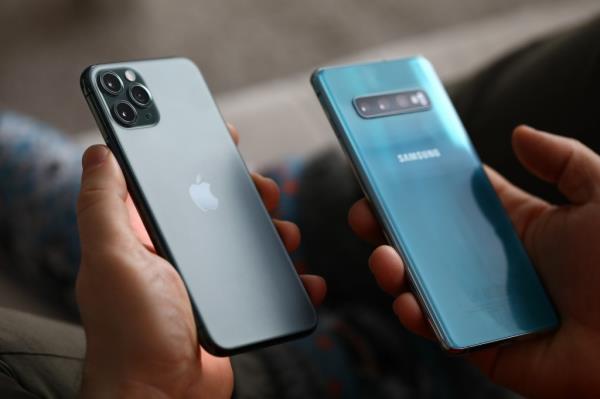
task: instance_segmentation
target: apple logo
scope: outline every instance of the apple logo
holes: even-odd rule
[[[204,212],[217,209],[219,204],[219,199],[211,192],[210,183],[203,181],[201,175],[197,175],[195,183],[191,184],[189,188],[189,192],[190,196],[195,204],[199,208]]]

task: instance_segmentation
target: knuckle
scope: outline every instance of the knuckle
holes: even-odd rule
[[[82,187],[77,200],[77,214],[80,216],[87,211],[105,206],[113,206],[110,204],[122,203],[126,198],[127,192],[119,193],[104,188],[96,187]]]
[[[77,203],[77,211],[79,215],[89,208],[93,207],[98,204],[102,202],[102,193],[92,189],[87,188],[80,191]]]
[[[120,284],[127,284],[127,282],[142,276],[148,276],[152,274],[152,268],[147,266],[152,263],[151,260],[142,248],[134,243],[123,242],[118,245],[101,245],[96,247],[91,250],[83,250],[80,273],[76,287],[79,295],[84,291],[93,291],[98,292],[108,287],[115,287]]]
[[[117,248],[113,245],[99,245],[89,251],[83,250],[82,253],[82,265],[87,269],[93,269],[102,268],[106,265],[122,264],[129,261],[127,258],[132,254],[122,248]]]
[[[567,139],[570,143],[573,149],[574,150],[578,151],[582,150],[585,146],[580,140],[576,138],[571,137]]]

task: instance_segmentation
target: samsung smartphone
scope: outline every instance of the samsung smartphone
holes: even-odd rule
[[[443,347],[451,352],[459,352],[555,328],[558,322],[557,315],[549,298],[484,170],[459,118],[431,64],[422,57],[319,69],[312,75],[312,84],[341,144],[349,157],[364,191],[379,219],[389,241],[401,255],[414,291]]]
[[[128,187],[158,253],[174,265],[184,280],[192,301],[201,344],[213,354],[228,355],[303,335],[312,331],[316,325],[315,311],[240,155],[200,72],[194,63],[184,58],[161,59],[97,65],[86,68],[81,77],[82,90],[107,144],[116,157],[126,177]]]

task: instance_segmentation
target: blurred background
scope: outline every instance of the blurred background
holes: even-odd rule
[[[4,38],[2,62],[0,69],[0,104],[32,113],[62,128],[72,132],[92,127],[77,87],[79,73],[89,64],[121,60],[178,55],[188,56],[199,65],[215,94],[219,94],[310,69],[351,53],[423,33],[507,12],[526,4],[541,6],[560,3],[556,0],[455,0],[450,2],[443,0],[327,0],[282,1],[278,0],[180,0],[176,1],[152,0],[109,1],[103,0],[47,0],[41,1],[3,0],[0,9],[0,37]],[[61,99],[57,108],[57,96]]]
[[[244,137],[242,150],[251,164],[259,164],[290,155],[305,155],[331,143],[331,135],[307,84],[310,71],[318,66],[356,59],[390,57],[422,53],[431,58],[444,78],[452,79],[480,65],[490,58],[537,35],[575,22],[600,9],[597,1],[565,0],[419,0],[308,0],[300,1],[258,0],[180,0],[176,1],[148,0],[111,1],[101,0],[3,0],[0,5],[0,33],[2,53],[0,68],[0,107],[32,115],[86,141],[97,140],[92,119],[79,91],[79,74],[89,64],[122,60],[179,55],[189,57],[199,65],[218,100],[227,119],[238,125]]]
[[[0,110],[10,109],[39,119],[64,131],[83,145],[102,140],[79,90],[79,75],[89,64],[176,55],[189,57],[199,65],[226,119],[238,127],[242,136],[240,149],[249,166],[256,168],[271,164],[285,158],[310,156],[327,147],[337,147],[334,136],[307,81],[312,70],[322,65],[423,54],[430,59],[447,82],[458,80],[503,53],[539,36],[580,22],[600,12],[600,2],[587,0],[309,0],[297,1],[265,0],[180,0],[176,1],[154,0],[109,1],[105,0],[1,0],[0,5]],[[44,314],[53,314],[44,301],[34,302],[26,292],[0,279],[0,304]]]

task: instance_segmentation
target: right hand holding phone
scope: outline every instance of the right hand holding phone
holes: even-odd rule
[[[550,204],[516,187],[490,168],[486,170],[491,181],[519,234],[561,317],[560,327],[552,333],[503,346],[497,346],[470,354],[470,359],[495,382],[508,387],[528,397],[590,397],[600,395],[600,313],[600,157],[591,150],[575,140],[542,132],[526,126],[519,126],[513,134],[513,148],[521,163],[534,175],[557,186],[569,201],[570,205],[560,206]],[[393,308],[400,321],[411,331],[432,339],[433,334],[424,314],[415,297],[408,289],[403,262],[395,250],[388,245],[381,245],[372,254],[369,261],[370,267],[381,288],[395,297]],[[381,230],[367,202],[363,199],[355,204],[349,214],[350,225],[359,236],[379,244],[384,242]]]

